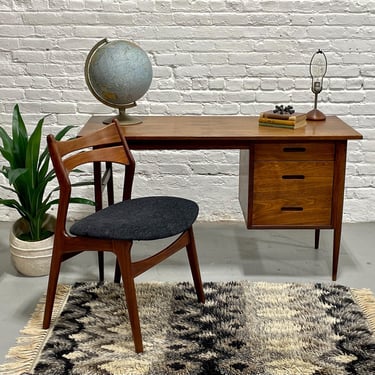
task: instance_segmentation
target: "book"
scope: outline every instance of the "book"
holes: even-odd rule
[[[297,112],[292,114],[286,113],[281,114],[279,113],[274,113],[271,109],[270,111],[262,112],[259,117],[266,118],[279,119],[293,121],[302,121],[303,119],[306,120],[306,114],[304,113],[297,113]]]
[[[262,122],[276,124],[288,125],[292,126],[296,126],[306,122],[306,119],[302,117],[301,119],[295,120],[288,120],[278,119],[263,117],[259,117],[259,122]]]
[[[295,129],[303,127],[306,125],[306,121],[302,121],[294,125],[285,124],[281,123],[260,122],[259,121],[259,126],[275,127],[280,128]]]

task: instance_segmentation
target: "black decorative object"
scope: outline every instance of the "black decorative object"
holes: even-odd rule
[[[312,57],[310,63],[310,74],[312,79],[312,83],[311,90],[315,94],[314,105],[314,109],[307,113],[307,120],[314,120],[318,121],[325,120],[326,116],[322,112],[317,109],[317,102],[318,94],[322,91],[323,87],[323,79],[326,73],[327,69],[327,60],[325,55],[323,51],[319,49]]]
[[[295,111],[291,105],[289,105],[285,107],[282,105],[276,105],[274,111],[273,109],[273,113],[282,114],[291,114],[295,113]]]

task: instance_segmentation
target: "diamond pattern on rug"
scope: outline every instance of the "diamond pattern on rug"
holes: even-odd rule
[[[70,295],[49,334],[40,328],[43,314],[43,305],[39,306],[32,322],[27,330],[33,337],[22,339],[20,346],[13,351],[15,357],[33,342],[38,331],[45,339],[29,361],[13,362],[0,366],[0,372],[5,374],[66,375],[72,374],[125,375],[296,375],[364,375],[375,374],[375,297],[367,290],[355,291],[337,284],[325,284],[269,283],[241,281],[242,282],[205,283],[206,304],[198,303],[193,286],[189,283],[153,283],[136,285],[145,352],[140,354],[135,353],[121,285],[109,283],[78,283],[67,289]]]

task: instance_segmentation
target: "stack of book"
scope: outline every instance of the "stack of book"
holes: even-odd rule
[[[259,126],[279,127],[284,128],[295,129],[306,125],[306,113],[275,113],[273,110],[261,113],[259,117]]]

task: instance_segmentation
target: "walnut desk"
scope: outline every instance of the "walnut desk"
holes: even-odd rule
[[[240,149],[239,184],[239,200],[248,229],[315,229],[315,248],[318,248],[320,229],[333,229],[333,247],[332,280],[336,280],[340,247],[345,179],[347,144],[348,140],[362,139],[362,135],[335,116],[330,116],[324,121],[309,121],[306,127],[293,130],[278,128],[258,127],[257,117],[235,116],[144,116],[142,124],[123,126],[124,133],[127,138],[130,148],[138,150],[159,150],[178,149],[182,150],[203,149]],[[93,115],[80,131],[79,136],[103,127],[102,120],[107,117]]]

